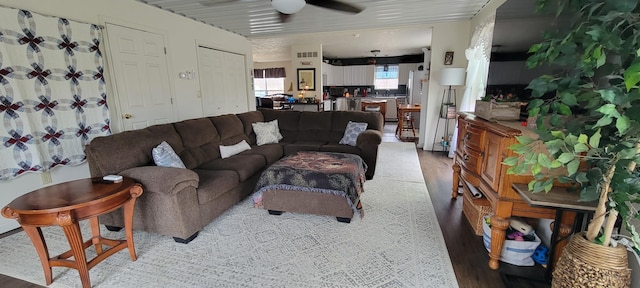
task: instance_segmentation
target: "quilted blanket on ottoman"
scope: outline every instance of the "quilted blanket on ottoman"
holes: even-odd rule
[[[343,153],[304,151],[286,157],[273,164],[263,172],[258,181],[253,198],[256,207],[262,207],[262,194],[269,190],[290,190],[331,194],[344,196],[355,211],[359,197],[363,192],[363,187],[365,179],[366,164],[359,155]]]

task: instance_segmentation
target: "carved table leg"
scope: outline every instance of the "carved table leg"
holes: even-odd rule
[[[137,184],[130,189],[131,198],[124,206],[124,221],[125,231],[127,242],[128,248],[132,262],[137,260],[134,243],[132,230],[134,209],[136,199],[143,193],[143,190],[139,184]]]
[[[83,288],[89,288],[91,287],[87,262],[80,228],[78,223],[68,211],[63,211],[58,214],[57,219],[58,225],[62,227],[69,243],[73,257],[74,257],[75,267],[78,270]]]
[[[52,282],[52,270],[49,261],[49,255],[45,240],[40,227],[26,226],[22,226],[23,229],[28,236],[31,240],[34,246],[41,261],[42,266],[44,271],[46,285],[50,285]]]
[[[456,199],[458,195],[459,184],[460,180],[461,167],[460,167],[454,159],[454,163],[452,167],[453,171],[452,186],[452,194],[451,198]],[[456,157],[458,156],[453,156]]]
[[[497,270],[499,267],[499,261],[501,257],[501,253],[503,246],[505,240],[506,230],[509,226],[509,220],[503,218],[496,215],[491,216],[491,249],[489,254],[490,258],[489,263],[489,267],[494,270]]]

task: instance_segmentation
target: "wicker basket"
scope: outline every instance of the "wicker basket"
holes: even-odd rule
[[[487,199],[482,198],[478,199],[472,197],[471,192],[468,191],[466,187],[464,187],[463,200],[463,212],[473,229],[476,235],[481,236],[483,233],[483,227],[482,223],[484,220],[484,216],[488,215],[491,211],[491,207]]]
[[[565,247],[559,259],[553,272],[552,287],[629,287],[631,282],[631,271],[628,267],[628,257],[626,249],[621,245],[616,248],[603,246],[586,240],[584,231],[583,233],[574,234],[569,242]]]

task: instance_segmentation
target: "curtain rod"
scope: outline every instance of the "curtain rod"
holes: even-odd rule
[[[39,14],[46,17],[61,18],[85,24],[95,25],[96,26],[100,29],[102,30],[105,29],[105,26],[103,25],[92,23],[85,21],[81,21],[74,19],[66,17],[63,17],[46,14],[29,10],[25,9],[17,8],[4,5],[0,4],[0,8],[6,8],[18,10],[25,10],[30,12]]]

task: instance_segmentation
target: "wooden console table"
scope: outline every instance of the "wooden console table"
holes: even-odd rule
[[[532,176],[517,175],[507,174],[508,166],[501,164],[505,158],[515,155],[508,147],[513,144],[517,143],[515,136],[529,133],[533,133],[520,126],[520,122],[491,122],[481,119],[470,113],[459,112],[458,117],[458,128],[457,147],[453,168],[452,198],[457,198],[460,181],[477,188],[490,203],[493,215],[491,219],[492,228],[489,267],[495,270],[499,268],[499,261],[505,238],[505,232],[509,225],[509,217],[514,216],[533,218],[555,219],[558,209],[551,207],[534,207],[528,204],[511,186],[515,183],[527,183],[533,180]],[[570,227],[573,223],[576,215],[574,211],[561,210],[562,216],[561,227]],[[566,239],[559,241],[552,261],[556,261],[566,243]],[[567,236],[571,231],[567,229],[560,229],[560,236]]]
[[[137,259],[134,246],[132,230],[133,213],[135,201],[143,192],[140,184],[136,184],[133,179],[124,177],[123,181],[118,183],[102,183],[99,178],[76,180],[46,187],[25,194],[15,199],[2,209],[2,215],[7,218],[12,218],[17,220],[34,245],[42,264],[47,285],[52,284],[52,267],[66,267],[78,270],[83,288],[91,287],[89,275],[89,270],[108,257],[127,247],[133,262]],[[101,237],[98,216],[112,211],[124,206],[126,240],[114,240]],[[50,258],[48,248],[40,227],[57,225],[62,227],[69,243],[71,249],[57,256]],[[84,243],[78,221],[89,219],[92,233],[92,237]],[[87,262],[85,251],[91,245],[95,246],[97,256]],[[103,250],[102,245],[112,246],[107,250]],[[71,256],[75,260],[68,260]]]

